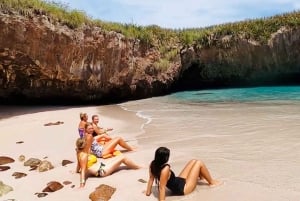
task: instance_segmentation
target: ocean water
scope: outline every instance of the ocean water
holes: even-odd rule
[[[232,192],[232,196],[225,198],[220,195],[220,199],[216,198],[211,200],[289,200],[300,200],[300,86],[285,86],[281,87],[265,87],[207,90],[178,92],[170,95],[123,103],[119,105],[127,110],[134,111],[139,116],[146,119],[142,127],[145,132],[137,138],[139,143],[146,148],[154,149],[160,146],[168,146],[171,150],[171,161],[177,173],[189,158],[198,158],[203,160],[208,164],[214,175],[226,181],[226,185],[218,190]],[[190,200],[197,200],[198,193],[204,194],[208,192],[198,187]],[[249,194],[248,198],[236,199],[235,192],[244,195]]]

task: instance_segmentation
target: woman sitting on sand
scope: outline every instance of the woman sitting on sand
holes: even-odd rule
[[[78,130],[80,138],[82,138],[84,136],[85,130],[85,126],[87,122],[88,118],[88,115],[85,113],[80,113],[80,121],[78,126]]]
[[[94,129],[92,124],[88,122],[85,127],[85,137],[87,142],[87,146],[90,148],[90,152],[88,153],[92,153],[95,155],[100,158],[102,156],[110,154],[114,152],[116,147],[119,145],[125,149],[129,151],[134,151],[134,148],[127,144],[121,137],[117,137],[111,138],[112,139],[103,145],[100,145],[97,141],[97,136],[94,138],[92,134],[93,134]]]
[[[77,167],[76,172],[81,174],[80,175],[80,187],[84,187],[85,185],[85,181],[86,179],[89,175],[99,177],[104,177],[109,175],[118,170],[122,163],[126,165],[127,168],[132,169],[139,169],[140,167],[122,154],[113,158],[106,164],[104,164],[98,161],[96,157],[88,152],[89,151],[89,147],[88,146],[85,138],[78,138],[76,142],[77,160]]]
[[[193,160],[189,161],[185,167],[181,172],[177,178],[174,173],[170,168],[170,165],[167,163],[169,159],[170,151],[167,147],[161,147],[156,150],[154,160],[151,162],[149,170],[149,178],[146,192],[145,193],[148,197],[151,193],[152,187],[154,179],[158,185],[159,195],[159,200],[164,201],[165,197],[166,187],[170,190],[175,194],[180,195],[185,195],[191,193],[195,188],[197,184],[198,179],[204,178],[210,186],[215,186],[221,184],[221,182],[213,179],[210,175],[208,170],[203,162],[199,160]]]

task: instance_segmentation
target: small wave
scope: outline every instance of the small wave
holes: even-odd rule
[[[146,122],[141,125],[141,129],[144,130],[145,125],[150,124],[152,120],[151,116],[143,114],[143,111],[140,110],[138,111],[131,110],[126,107],[123,105],[119,104],[119,105],[122,109],[126,111],[135,112],[136,116],[138,116],[138,117],[146,120]]]

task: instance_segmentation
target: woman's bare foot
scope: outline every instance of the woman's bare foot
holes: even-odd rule
[[[224,181],[214,180],[208,185],[211,187],[215,187],[223,184],[223,182]]]
[[[139,149],[135,146],[131,146],[131,149],[127,150],[133,152],[134,152],[138,150]]]

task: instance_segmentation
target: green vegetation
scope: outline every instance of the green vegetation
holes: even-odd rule
[[[0,6],[2,10],[14,10],[18,12],[22,15],[28,16],[33,14],[34,13],[44,13],[50,16],[54,19],[70,27],[71,28],[75,28],[83,24],[87,24],[91,23],[91,21],[89,17],[82,11],[78,10],[71,10],[65,5],[61,3],[53,2],[48,2],[40,0],[1,0]]]
[[[99,26],[104,29],[118,32],[123,34],[127,37],[140,39],[143,42],[151,44],[155,46],[159,46],[170,44],[177,44],[179,41],[181,45],[189,45],[199,43],[203,46],[214,45],[210,43],[211,39],[217,39],[224,35],[243,36],[248,39],[252,39],[262,43],[264,43],[268,40],[272,33],[276,32],[280,27],[284,26],[292,28],[300,25],[300,12],[296,11],[284,14],[262,19],[248,20],[234,23],[230,23],[204,28],[184,29],[180,30],[164,29],[158,26],[154,25],[144,27],[132,24],[125,24],[108,22],[104,22],[100,20],[94,20],[87,16],[85,12],[80,10],[71,10],[67,5],[53,1],[33,0],[1,0],[0,5],[3,10],[15,10],[24,15],[36,12],[43,12],[62,23],[67,25],[71,28],[77,28],[84,24]]]
[[[54,20],[66,25],[73,29],[75,29],[83,25],[98,26],[105,30],[118,32],[129,38],[135,39],[139,39],[142,44],[147,48],[154,47],[160,51],[162,59],[156,63],[157,67],[164,69],[168,66],[170,62],[178,57],[178,51],[181,47],[186,46],[195,45],[199,48],[203,48],[213,46],[221,47],[227,47],[238,38],[243,38],[249,40],[254,40],[262,44],[266,44],[272,33],[284,26],[292,29],[300,25],[300,11],[296,11],[284,14],[262,19],[247,20],[239,22],[223,24],[204,28],[182,29],[173,30],[171,29],[165,29],[155,25],[147,26],[140,26],[132,24],[125,24],[109,22],[105,22],[100,20],[95,20],[88,16],[87,16],[85,12],[80,10],[71,10],[67,5],[53,1],[33,0],[1,0],[0,5],[0,9],[3,11],[17,11],[22,15],[29,16],[33,14],[45,14],[49,16]],[[223,45],[221,40],[223,37],[229,35],[227,43],[229,44]]]

